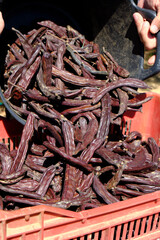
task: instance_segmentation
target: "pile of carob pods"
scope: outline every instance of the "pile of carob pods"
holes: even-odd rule
[[[141,111],[143,103],[149,101],[152,97],[144,97],[143,93],[138,93],[138,88],[144,89],[149,88],[144,81],[129,77],[129,72],[120,66],[105,48],[100,52],[98,44],[89,41],[81,34],[70,26],[60,26],[51,21],[46,20],[37,23],[37,28],[25,34],[16,29],[12,29],[17,39],[8,46],[8,51],[5,60],[4,78],[5,82],[4,96],[16,113],[26,120],[18,148],[10,151],[4,143],[0,143],[0,209],[11,210],[23,207],[42,204],[77,211],[93,208],[121,201],[155,191],[160,189],[159,154],[159,148],[153,137],[144,142],[140,133],[136,131],[131,132],[126,135],[121,132],[122,116],[128,110]]]

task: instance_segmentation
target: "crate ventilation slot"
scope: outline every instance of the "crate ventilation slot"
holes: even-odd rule
[[[155,230],[160,228],[160,213],[156,213],[158,214],[155,214],[132,221],[119,225],[116,226],[109,229],[100,230],[99,232],[92,233],[87,235],[72,239],[69,240],[72,240],[118,240],[129,240],[138,238],[138,240],[140,236],[144,236],[146,233],[146,235],[151,232],[154,232]]]
[[[128,120],[130,121],[122,121],[121,130],[124,135],[126,135],[130,133],[131,128],[132,120]]]

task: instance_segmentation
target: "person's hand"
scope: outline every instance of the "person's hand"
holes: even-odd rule
[[[141,40],[143,43],[146,50],[150,50],[156,48],[157,42],[155,34],[160,30],[160,0],[139,0],[138,5],[139,7],[144,8],[151,9],[157,12],[157,16],[155,17],[151,23],[151,24],[138,13],[137,12],[133,14],[133,16],[135,23],[137,27],[137,30]],[[148,60],[148,61],[149,64],[153,64],[155,60],[155,55]]]
[[[2,14],[2,12],[0,12],[0,33],[3,31],[4,27],[5,23],[4,25],[4,20]]]

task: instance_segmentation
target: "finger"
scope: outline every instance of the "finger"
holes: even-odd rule
[[[151,33],[156,34],[160,29],[160,12],[158,13],[157,14],[157,15],[153,20],[151,24],[151,25],[150,29]]]
[[[147,21],[146,20],[143,24],[142,28],[139,34],[140,38],[144,45],[147,50],[150,50],[156,47],[157,43],[156,36],[155,36],[150,33],[150,23]]]
[[[151,56],[148,60],[148,64],[150,65],[153,65],[155,63],[156,55]]]
[[[144,6],[144,0],[139,0],[137,5],[141,8],[145,7]]]
[[[144,21],[144,20],[141,14],[140,14],[136,12],[136,13],[133,14],[134,21],[136,25],[138,33],[140,33],[141,32]]]
[[[5,23],[4,25],[3,15],[2,17],[2,12],[0,12],[0,33],[3,31],[4,27]]]
[[[140,39],[143,43],[146,48],[147,49],[149,50],[155,48],[156,46],[156,42],[157,44],[155,36],[153,36],[150,32],[150,25],[148,21],[145,21],[141,15],[142,14],[136,13],[134,13],[133,16],[137,29]]]

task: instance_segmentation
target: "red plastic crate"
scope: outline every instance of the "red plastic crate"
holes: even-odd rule
[[[118,203],[116,203],[93,209],[87,210],[80,212],[73,212],[66,210],[42,205],[40,206],[30,207],[10,212],[0,211],[0,232],[1,240],[18,240],[23,239],[28,240],[38,240],[42,239],[49,240],[99,240],[130,240],[134,239],[138,240],[149,240],[158,239],[160,236],[160,193],[159,191],[152,194],[149,194],[131,199]]]
[[[23,208],[18,210],[10,211],[6,211],[0,210],[0,240],[43,240],[93,240],[145,240],[156,240],[160,239],[160,191],[152,193],[120,202],[92,209],[79,212],[74,212],[67,210],[41,205],[39,206]],[[147,95],[153,95],[153,99],[149,102],[143,105],[143,112],[131,114],[131,112],[127,112],[124,117],[124,123],[123,131],[136,130],[141,132],[145,140],[150,136],[154,137],[159,144],[160,123],[160,116],[159,109],[160,95],[151,93],[147,93]],[[14,147],[13,141],[14,137],[18,138],[23,127],[13,120],[8,120],[0,119],[0,132],[1,138],[6,139],[10,138],[11,143],[10,148]]]
[[[147,140],[149,136],[150,137],[153,137],[156,141],[159,146],[160,146],[160,94],[149,92],[138,98],[142,99],[146,97],[150,96],[154,97],[149,101],[144,104],[143,103],[142,112],[127,111],[124,115],[123,118],[123,133],[127,133],[132,131],[134,130],[138,131],[142,134],[143,140]]]
[[[6,144],[10,150],[17,148],[19,143],[21,134],[23,129],[23,126],[18,122],[14,119],[11,119],[11,120],[1,117],[0,118],[0,142],[2,142]]]

